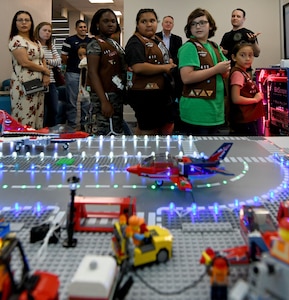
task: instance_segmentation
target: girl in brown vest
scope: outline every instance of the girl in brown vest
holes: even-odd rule
[[[129,39],[125,49],[126,51],[126,61],[129,68],[127,74],[128,102],[134,110],[137,121],[137,128],[135,133],[139,135],[157,135],[155,134],[165,135],[172,134],[174,126],[174,120],[172,96],[172,86],[170,85],[171,73],[172,68],[177,67],[169,56],[169,52],[160,38],[155,35],[157,28],[157,15],[153,9],[141,9],[138,13],[136,19],[136,30],[133,36]]]
[[[236,65],[232,68],[229,80],[229,89],[230,105],[229,118],[230,126],[232,131],[231,134],[241,136],[255,136],[259,135],[259,125],[264,115],[264,110],[262,101],[263,99],[263,94],[258,89],[257,85],[252,80],[249,73],[245,71],[251,67],[254,57],[254,53],[252,44],[246,43],[242,43],[235,46],[232,53],[232,58]]]
[[[94,15],[91,22],[90,33],[95,36],[87,45],[88,84],[91,88],[91,102],[94,107],[92,114],[95,114],[96,124],[96,128],[92,131],[98,135],[119,134],[123,134],[123,97],[125,86],[125,75],[126,69],[124,61],[124,49],[111,37],[116,33],[121,31],[115,13],[110,9],[104,8],[97,11]]]

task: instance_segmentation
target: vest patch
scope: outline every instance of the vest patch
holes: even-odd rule
[[[159,89],[159,87],[157,83],[147,83],[145,87],[145,89]]]
[[[198,51],[198,55],[202,57],[206,57],[207,53],[208,52],[202,51]]]

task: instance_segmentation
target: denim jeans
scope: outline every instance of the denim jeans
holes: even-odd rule
[[[57,125],[57,121],[58,107],[58,94],[57,89],[55,83],[50,83],[49,86],[49,92],[45,93],[44,104],[44,122],[43,127],[52,127],[56,125]]]
[[[70,127],[75,128],[76,128],[77,124],[76,125],[77,111],[77,103],[79,91],[79,80],[80,74],[71,72],[67,72],[65,75],[66,85],[66,98],[67,102],[66,104],[67,108],[66,109],[67,123]],[[89,110],[89,102],[87,101],[82,101],[81,104],[81,118],[80,122],[82,127],[86,124]]]

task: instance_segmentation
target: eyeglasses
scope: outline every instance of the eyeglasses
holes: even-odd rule
[[[201,27],[203,27],[210,22],[203,20],[199,22],[193,22],[191,23],[191,27],[197,27],[199,25]]]
[[[17,19],[16,21],[20,23],[22,23],[26,22],[27,23],[32,21],[29,19]]]

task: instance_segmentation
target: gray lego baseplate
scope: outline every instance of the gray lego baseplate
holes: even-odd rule
[[[111,233],[75,233],[78,242],[76,248],[64,248],[61,243],[66,236],[66,231],[62,230],[60,242],[43,247],[41,242],[29,244],[30,230],[32,226],[45,222],[58,211],[66,211],[70,198],[68,178],[73,175],[80,176],[80,182],[76,189],[78,194],[93,196],[125,196],[130,195],[137,198],[137,213],[145,218],[148,224],[159,224],[170,229],[174,237],[172,259],[163,264],[152,264],[138,268],[134,277],[134,283],[126,298],[128,300],[166,299],[183,300],[208,300],[210,296],[210,285],[208,275],[203,276],[205,268],[199,261],[202,253],[208,246],[216,250],[244,245],[244,241],[239,230],[238,212],[242,204],[261,203],[268,209],[275,221],[280,201],[288,199],[288,169],[280,160],[274,158],[274,154],[283,155],[287,153],[277,145],[263,138],[205,137],[182,138],[176,137],[142,138],[130,137],[127,142],[121,137],[112,139],[104,138],[92,139],[85,142],[72,144],[68,150],[63,150],[58,146],[30,149],[29,154],[23,149],[15,155],[11,146],[2,145],[0,161],[1,212],[7,221],[13,223],[17,231],[17,235],[22,242],[32,270],[38,269],[58,274],[61,284],[59,294],[61,300],[67,299],[68,295],[67,291],[70,281],[83,257],[87,254],[107,255],[111,253]],[[130,175],[125,172],[126,167],[135,163],[152,152],[162,152],[169,151],[176,155],[181,151],[188,155],[196,151],[211,154],[223,141],[231,141],[235,143],[223,163],[227,169],[237,173],[233,178],[217,176],[205,183],[196,181],[192,192],[183,192],[170,188],[171,184],[165,184],[162,188],[155,190],[151,189],[152,181]],[[229,288],[240,278],[247,278],[248,266],[231,266]],[[63,159],[63,163],[55,164]],[[37,257],[41,248],[41,256]]]

